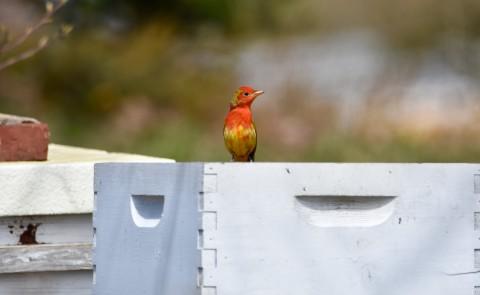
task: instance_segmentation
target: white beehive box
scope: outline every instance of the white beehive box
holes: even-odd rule
[[[91,256],[92,238],[93,180],[93,164],[104,161],[167,162],[171,160],[128,154],[110,153],[103,151],[71,147],[53,144],[49,146],[49,161],[29,162],[0,162],[0,295],[21,294],[50,295],[84,295],[91,294],[92,284],[92,261]]]
[[[478,294],[480,286],[480,164],[388,164],[212,163],[198,164],[98,164],[95,168],[96,207],[94,212],[95,242],[94,258],[95,272],[94,294],[152,294],[171,295],[182,294],[253,295],[374,294],[405,295],[446,294],[465,295]]]

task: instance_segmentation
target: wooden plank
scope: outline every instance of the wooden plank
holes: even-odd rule
[[[92,257],[91,253],[92,247],[92,243],[81,243],[77,244],[66,244],[18,246],[6,246],[0,247],[0,273],[34,272],[51,271],[84,270],[92,269]]]
[[[19,273],[0,274],[0,294],[5,295],[82,295],[91,295],[92,283],[92,270],[82,270],[80,271],[50,272]]]
[[[93,237],[92,230],[92,218],[91,214],[75,214],[71,215],[58,215],[36,216],[22,216],[4,217],[0,218],[0,245],[16,245],[20,244],[20,236],[27,230],[29,225],[36,225],[36,239],[38,243],[45,244],[85,243],[90,243]]]

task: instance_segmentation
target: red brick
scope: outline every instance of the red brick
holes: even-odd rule
[[[48,125],[35,120],[31,121],[12,122],[11,120],[3,125],[0,121],[0,161],[38,161],[47,159],[49,138],[50,136]]]

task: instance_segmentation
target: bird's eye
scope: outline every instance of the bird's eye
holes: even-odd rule
[[[249,94],[246,92],[243,93],[244,96],[248,96]]]

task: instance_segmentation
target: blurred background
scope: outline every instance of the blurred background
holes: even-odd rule
[[[229,161],[229,156],[224,148],[222,129],[230,98],[237,87],[245,84],[266,91],[253,106],[259,138],[257,161],[479,162],[480,156],[480,0],[367,0],[363,1],[329,0],[169,0],[161,1],[105,0],[71,0],[54,15],[54,22],[36,33],[32,41],[54,29],[61,23],[73,24],[74,29],[68,37],[54,42],[31,58],[0,71],[0,112],[37,117],[50,125],[54,143],[167,157],[182,161]],[[45,14],[45,2],[37,0],[0,0],[0,20],[15,36]]]

